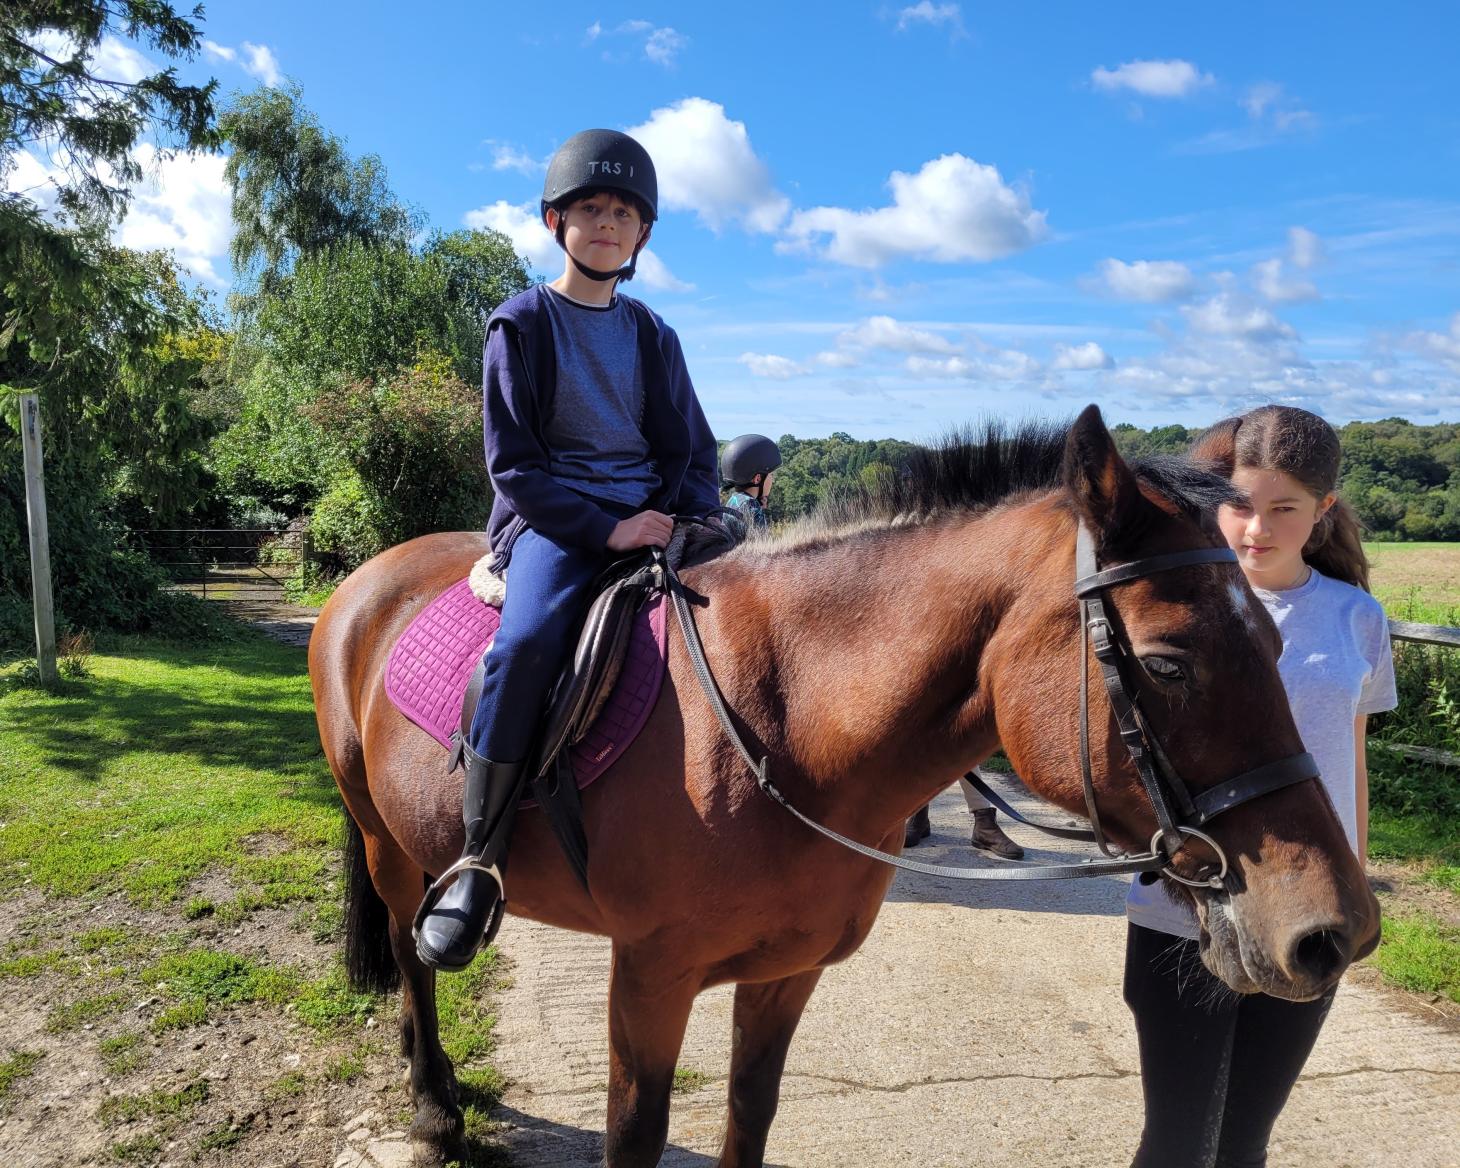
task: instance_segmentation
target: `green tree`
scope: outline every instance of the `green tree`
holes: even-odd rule
[[[418,225],[415,217],[389,190],[384,164],[374,154],[352,160],[340,139],[324,130],[313,113],[304,107],[297,84],[278,88],[263,87],[237,98],[223,113],[219,125],[231,151],[225,174],[232,188],[233,237],[229,250],[236,271],[251,289],[238,301],[241,308],[251,307],[255,296],[267,297],[276,293],[298,260],[346,242],[405,249]]]
[[[172,67],[133,81],[101,74],[94,62],[104,36],[122,34],[172,58],[192,59],[200,46],[199,9],[184,18],[166,0],[9,0],[0,7],[0,180],[15,166],[18,154],[33,147],[44,148],[61,170],[51,184],[62,223],[48,221],[28,193],[0,192],[0,358],[10,358],[10,384],[35,385],[14,362],[14,347],[22,346],[32,372],[51,369],[69,341],[79,313],[105,302],[111,313],[102,319],[145,346],[159,325],[148,304],[128,304],[129,285],[108,289],[100,285],[115,271],[96,262],[105,223],[126,211],[132,186],[143,174],[133,148],[144,135],[154,135],[163,149],[206,149],[216,145],[213,104],[214,81],[202,86],[180,85]]]

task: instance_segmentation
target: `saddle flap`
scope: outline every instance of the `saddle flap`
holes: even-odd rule
[[[657,576],[653,568],[640,562],[614,580],[593,601],[575,652],[556,685],[543,722],[537,766],[540,773],[548,767],[556,755],[582,737],[604,707],[622,668],[634,619],[641,605],[657,589]]]

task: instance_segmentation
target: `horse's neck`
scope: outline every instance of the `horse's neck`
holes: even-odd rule
[[[812,784],[866,787],[871,803],[904,801],[924,786],[934,793],[996,746],[992,697],[980,678],[980,660],[1018,596],[1040,577],[1048,577],[1055,548],[1036,509],[1050,506],[1043,500],[985,514],[895,528],[767,556],[737,590],[752,610],[740,623],[741,681],[758,678],[747,697],[781,723],[782,747]]]

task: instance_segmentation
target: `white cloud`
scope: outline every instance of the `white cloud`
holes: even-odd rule
[[[544,272],[555,272],[561,265],[561,254],[555,241],[538,216],[538,209],[535,203],[516,205],[503,200],[498,201],[466,213],[462,221],[469,227],[496,230],[511,239],[515,251],[533,267]]]
[[[636,269],[635,283],[654,290],[679,293],[694,291],[695,285],[682,281],[673,275],[665,264],[653,251],[646,249],[639,254]]]
[[[897,259],[920,259],[946,263],[987,261],[1001,258],[1040,242],[1048,233],[1045,212],[1032,210],[1027,195],[1005,184],[997,170],[956,153],[927,162],[916,175],[895,171],[888,180],[894,197],[892,206],[860,211],[825,206],[794,213],[782,248],[811,250],[822,236],[830,236],[820,253],[828,259],[851,266],[874,268]]]
[[[1189,268],[1177,261],[1136,261],[1128,263],[1112,258],[1103,261],[1100,266],[1100,275],[1108,292],[1120,299],[1151,303],[1167,302],[1184,298],[1194,290],[1195,280]]]
[[[1295,337],[1294,330],[1266,308],[1246,300],[1234,292],[1222,291],[1205,301],[1182,309],[1193,331],[1215,337],[1238,338],[1254,342],[1266,342]]]
[[[58,185],[65,185],[69,179],[63,170],[27,151],[16,151],[0,157],[0,176],[3,176],[5,189],[9,192],[23,195],[48,215],[53,217],[59,208]]]
[[[1404,347],[1443,362],[1460,372],[1460,312],[1457,312],[1451,319],[1448,333],[1424,331],[1410,333],[1403,340]]]
[[[1302,128],[1308,128],[1316,123],[1316,116],[1297,101],[1286,94],[1282,85],[1267,80],[1250,86],[1239,102],[1253,121],[1263,123],[1279,134]]]
[[[952,354],[958,351],[957,346],[933,332],[904,324],[888,316],[881,315],[868,318],[838,336],[838,345],[843,348],[874,348],[911,353]]]
[[[658,27],[648,20],[635,19],[624,21],[610,29],[605,29],[600,20],[596,21],[585,30],[586,39],[591,43],[606,37],[643,37],[644,58],[666,68],[672,68],[676,63],[676,57],[689,43],[689,38],[672,27]],[[604,57],[613,60],[613,54],[605,52]]]
[[[655,28],[650,34],[645,44],[645,57],[667,69],[675,64],[675,56],[689,44],[689,38],[669,27]]]
[[[213,154],[178,154],[166,156],[150,143],[141,144],[132,154],[144,178],[132,188],[129,213],[109,229],[113,239],[123,246],[140,250],[166,249],[172,251],[180,264],[198,278],[219,285],[223,283],[222,268],[232,234],[231,191],[224,177],[226,157]],[[0,168],[6,190],[23,195],[52,217],[58,211],[57,184],[67,184],[68,175],[52,162],[22,150],[5,158]],[[117,182],[115,173],[104,165],[98,168],[104,181]]]
[[[989,348],[983,357],[954,356],[941,358],[909,356],[903,365],[909,374],[961,380],[984,381],[1027,381],[1038,377],[1042,368],[1038,361],[1019,350],[1002,350]]]
[[[830,368],[853,368],[859,363],[859,359],[854,353],[841,349],[818,352],[812,359],[813,363],[820,366]]]
[[[738,362],[745,365],[755,377],[777,380],[786,380],[805,373],[804,367],[790,359],[779,355],[744,352],[737,358]]]
[[[83,59],[87,61],[90,72],[104,80],[133,84],[160,71],[155,64],[134,48],[112,35],[104,35]],[[80,44],[72,37],[53,29],[42,29],[30,40],[35,48],[48,57],[62,63],[68,63],[77,58]]]
[[[205,54],[212,59],[233,62],[237,59],[237,51],[233,48],[221,45],[206,39],[202,43]]]
[[[531,156],[527,151],[510,143],[488,140],[486,144],[492,147],[493,152],[492,167],[494,171],[512,170],[529,176],[545,172],[547,163]]]
[[[947,26],[955,39],[965,34],[960,5],[956,3],[935,4],[928,0],[921,0],[918,4],[902,8],[897,15],[897,31],[902,32],[915,25],[923,24],[933,27]]]
[[[918,356],[907,357],[904,368],[914,375],[961,379],[972,378],[978,374],[978,362],[967,357],[957,355],[944,358],[934,358]]]
[[[1320,238],[1312,231],[1300,226],[1289,228],[1288,237],[1290,258],[1295,267],[1306,270],[1316,266],[1323,258],[1323,247]]]
[[[1284,278],[1282,259],[1275,258],[1256,264],[1253,269],[1253,283],[1260,296],[1272,303],[1291,303],[1319,299],[1319,294],[1315,284],[1305,280]]]
[[[148,143],[137,149],[136,158],[148,177],[134,189],[130,212],[113,231],[121,245],[139,250],[166,249],[173,251],[179,262],[198,277],[216,284],[223,282],[214,263],[226,257],[232,233],[230,188],[224,176],[226,157],[214,154],[180,154],[164,158]]]
[[[263,81],[266,86],[277,87],[283,78],[277,59],[267,46],[244,41],[242,48],[245,56],[244,67],[245,71]]]
[[[151,62],[135,49],[113,36],[104,35],[92,54],[92,65],[96,75],[107,80],[117,80],[133,84],[157,71]]]
[[[1110,92],[1129,90],[1149,98],[1183,98],[1214,82],[1212,74],[1203,74],[1190,62],[1178,59],[1165,60],[1136,60],[1124,63],[1113,70],[1098,66],[1090,76],[1095,88]]]
[[[1071,346],[1056,342],[1054,347],[1055,355],[1051,368],[1055,370],[1082,371],[1113,368],[1115,362],[1103,349],[1100,345],[1092,341],[1084,344]]]
[[[653,156],[658,179],[661,209],[692,211],[717,232],[731,222],[740,222],[748,231],[775,232],[787,214],[790,201],[774,189],[767,166],[754,152],[744,123],[728,119],[723,106],[696,96],[653,111],[648,121],[627,131]]]
[[[1273,82],[1260,82],[1247,88],[1238,102],[1248,115],[1248,124],[1239,127],[1217,129],[1177,146],[1176,152],[1186,154],[1208,154],[1237,152],[1274,145],[1299,132],[1315,130],[1319,123],[1318,116],[1286,93],[1281,85]]]

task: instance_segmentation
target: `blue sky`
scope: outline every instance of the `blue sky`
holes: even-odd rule
[[[1460,10],[1449,4],[1043,4],[559,4],[218,2],[203,25],[212,49],[182,72],[219,77],[225,93],[283,75],[300,83],[306,102],[355,154],[378,153],[396,191],[439,227],[492,226],[507,231],[547,277],[562,265],[532,215],[546,158],[571,133],[596,124],[638,132],[659,163],[663,216],[634,289],[677,328],[715,431],[922,438],[984,414],[1064,416],[1095,400],[1112,421],[1201,424],[1264,400],[1299,403],[1339,422],[1400,414],[1418,421],[1460,420],[1460,85],[1454,65]],[[218,159],[167,162],[120,233],[131,244],[169,244],[208,283],[226,285],[227,202]]]

